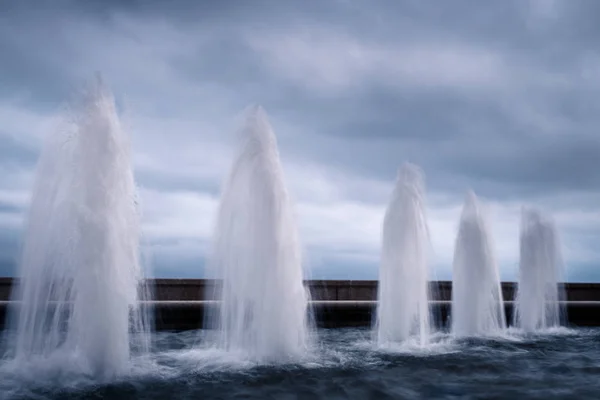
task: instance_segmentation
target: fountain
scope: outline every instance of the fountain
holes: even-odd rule
[[[520,247],[520,265],[519,280],[514,322],[516,326],[526,331],[531,331],[553,327],[561,325],[561,318],[564,313],[559,301],[564,300],[564,289],[560,283],[563,279],[563,264],[558,235],[553,220],[534,209],[523,209],[521,220]]]
[[[452,333],[458,336],[469,336],[498,333],[506,327],[506,323],[501,289],[498,270],[493,253],[491,235],[477,198],[473,192],[469,191],[462,211],[458,235],[456,240],[453,267],[452,309],[451,313]]]
[[[81,103],[72,108],[64,130],[47,140],[39,161],[29,214],[20,269],[20,282],[13,295],[11,322],[18,332],[12,347],[16,362],[34,361],[38,358],[63,360],[63,367],[75,369],[94,376],[107,378],[124,373],[129,367],[131,331],[145,331],[145,321],[137,305],[138,296],[142,291],[138,246],[139,226],[135,186],[130,161],[129,143],[125,133],[121,128],[112,96],[98,78],[83,94]]]
[[[384,219],[383,232],[382,258],[380,267],[378,293],[378,306],[376,320],[376,341],[381,345],[402,341],[417,335],[420,345],[428,344],[430,326],[430,315],[428,303],[429,293],[427,256],[428,232],[424,206],[424,179],[421,170],[412,164],[406,163],[399,170],[396,185]]]
[[[306,351],[307,337],[307,312],[308,296],[303,284],[303,273],[298,235],[291,202],[286,190],[275,137],[266,115],[261,107],[251,107],[241,130],[241,145],[221,197],[211,266],[218,282],[217,297],[222,300],[219,313],[212,317],[219,330],[219,346],[227,350],[239,351],[256,360],[275,361],[299,357]]]

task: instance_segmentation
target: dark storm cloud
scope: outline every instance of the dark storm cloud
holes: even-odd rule
[[[387,179],[394,176],[398,164],[405,158],[421,164],[430,172],[433,188],[448,189],[448,182],[456,182],[455,187],[478,186],[489,196],[526,196],[571,190],[595,190],[600,168],[593,168],[599,145],[593,131],[598,108],[592,105],[599,83],[585,74],[581,63],[594,52],[591,39],[599,34],[594,13],[597,3],[581,1],[572,7],[559,3],[558,15],[541,15],[534,2],[509,2],[481,7],[476,3],[466,1],[433,6],[419,2],[381,2],[371,7],[358,8],[343,2],[321,3],[307,2],[300,6],[280,3],[266,12],[259,3],[248,9],[236,8],[229,3],[209,9],[199,8],[184,15],[178,13],[186,2],[177,2],[167,9],[148,7],[148,13],[190,24],[195,16],[231,24],[230,29],[217,29],[212,43],[198,52],[181,56],[172,63],[192,80],[209,78],[236,88],[241,104],[258,98],[276,117],[286,117],[316,134],[300,136],[290,146],[304,151],[306,156],[369,176]],[[240,36],[245,32],[263,30],[260,21],[269,21],[284,34],[283,24],[308,29],[326,24],[331,31],[357,35],[366,43],[392,44],[400,37],[404,42],[415,38],[443,42],[446,34],[451,42],[464,42],[483,47],[501,55],[510,74],[497,79],[514,79],[516,88],[466,96],[461,88],[391,88],[366,79],[350,91],[323,97],[276,74],[264,66],[264,59],[246,47]],[[528,112],[533,119],[556,119],[559,126],[539,127],[534,120],[528,122]],[[505,104],[497,104],[496,94],[506,97]],[[542,136],[544,128],[560,135]],[[520,104],[533,108],[519,110]]]
[[[0,232],[0,276],[11,276],[16,272],[19,255],[19,238],[20,232],[9,228],[3,228]],[[5,212],[1,211],[1,214]]]
[[[341,260],[333,257],[324,259],[321,261],[329,267],[325,270],[316,272],[307,277],[309,279],[321,280],[319,279],[343,280],[348,279],[348,276],[352,276],[352,279],[357,280],[373,280],[378,279],[377,270],[365,269],[364,266],[364,262],[357,262],[350,260],[339,261]]]
[[[546,123],[545,116],[535,115],[536,110],[531,111],[531,120],[527,120],[529,111],[523,110],[525,115],[514,114],[478,99],[466,99],[457,94],[427,94],[404,96],[391,92],[383,91],[369,95],[347,98],[327,107],[321,104],[312,107],[314,116],[307,124],[316,135],[298,136],[296,146],[312,156],[371,177],[392,177],[401,160],[410,160],[423,166],[435,188],[448,189],[449,178],[461,185],[475,185],[485,183],[485,194],[501,197],[508,195],[515,197],[554,194],[566,190],[598,191],[600,187],[600,137],[596,132],[599,121],[597,108],[588,106],[593,97],[591,93],[583,98],[577,93],[559,97],[554,104],[544,104],[549,122],[549,126],[540,126],[535,119],[540,117]]]
[[[199,177],[193,174],[177,173],[163,171],[151,171],[144,169],[140,169],[135,173],[136,181],[141,187],[172,192],[183,191],[187,191],[205,193],[215,196],[219,196],[220,190],[219,183],[213,180],[197,178]]]
[[[159,254],[150,261],[150,276],[162,278],[162,277],[182,279],[191,278],[197,278],[200,276],[206,276],[206,259],[202,256],[195,255],[191,257],[183,255],[183,257],[179,256],[176,257]]]
[[[600,88],[600,3],[592,0],[565,2],[546,0],[487,2],[468,0],[441,2],[383,0],[370,2],[308,0],[301,2],[260,0],[256,1],[69,1],[41,2],[28,0],[0,2],[0,100],[10,103],[15,99],[32,111],[58,113],[81,81],[100,68],[118,96],[134,97],[132,108],[158,119],[193,115],[192,125],[208,119],[228,119],[251,102],[264,105],[278,135],[283,162],[315,164],[344,175],[344,196],[364,203],[381,203],[389,193],[385,190],[369,191],[360,182],[393,182],[398,166],[408,159],[424,168],[430,191],[461,196],[469,186],[486,197],[500,201],[523,201],[550,198],[563,207],[590,210],[600,195],[600,105],[596,102]],[[217,197],[222,173],[212,172],[199,176],[204,165],[188,166],[195,156],[183,155],[145,163],[135,171],[139,185],[164,193],[191,191]],[[178,154],[205,138],[221,140],[219,129],[181,127],[176,124],[158,126],[150,122],[140,129],[135,151]],[[0,167],[31,169],[38,152],[0,131]],[[335,275],[360,269],[361,262],[343,262],[325,257]],[[196,158],[207,157],[212,150],[199,147]],[[166,266],[171,260],[161,255],[157,259]]]
[[[482,151],[478,153],[474,151],[466,158],[456,161],[457,168],[467,173],[496,181],[502,184],[519,184],[530,190],[547,190],[551,188],[556,191],[573,190],[586,190],[592,192],[598,192],[600,185],[600,171],[598,167],[600,160],[600,141],[594,137],[584,137],[574,141],[567,138],[558,138],[542,140],[522,140],[513,144],[510,149],[506,148],[491,152]]]
[[[24,211],[24,209],[22,206],[13,204],[13,203],[0,200],[0,213],[16,213],[16,214],[20,213]]]
[[[17,140],[14,135],[4,134],[3,133],[0,127],[0,166],[9,167],[13,167],[17,166],[22,167],[31,167],[35,164],[38,155],[37,150],[30,147]]]

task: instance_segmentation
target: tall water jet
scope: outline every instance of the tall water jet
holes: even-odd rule
[[[521,217],[520,248],[520,264],[518,290],[516,299],[515,322],[516,326],[526,331],[531,331],[553,327],[561,325],[564,310],[560,303],[564,298],[564,289],[562,285],[564,274],[564,267],[558,235],[554,222],[551,218],[534,209],[523,209]]]
[[[453,267],[452,306],[451,314],[452,332],[458,336],[470,336],[497,333],[506,328],[506,322],[499,276],[492,245],[491,234],[486,220],[474,193],[469,191],[462,211],[458,235],[456,240]]]
[[[428,343],[430,328],[430,315],[428,303],[429,295],[429,274],[427,262],[428,232],[424,203],[425,195],[423,174],[419,168],[406,162],[399,170],[395,188],[384,218],[383,231],[382,257],[379,271],[378,304],[376,323],[377,342],[382,345],[405,340],[412,336],[418,337],[419,343],[423,345]]]
[[[217,317],[220,334],[219,345],[228,350],[241,351],[253,359],[270,362],[299,357],[307,348],[307,312],[308,296],[303,284],[303,270],[297,229],[291,203],[286,189],[275,136],[264,111],[259,107],[252,107],[248,112],[240,133],[241,145],[221,197],[212,263],[215,275],[221,283],[218,292],[222,302]]]
[[[20,268],[20,281],[13,295],[16,304],[11,311],[17,332],[13,349],[16,361],[31,361],[38,357],[59,359],[68,365],[52,366],[72,368],[104,379],[127,371],[130,357],[130,330],[145,331],[143,318],[137,304],[142,275],[139,260],[139,224],[128,139],[120,124],[113,98],[99,78],[84,91],[80,102],[73,107],[62,131],[48,139],[44,146],[38,166],[28,219]]]

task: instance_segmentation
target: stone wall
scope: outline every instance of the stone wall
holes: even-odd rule
[[[377,281],[306,281],[313,300],[325,302],[314,303],[310,311],[316,326],[328,328],[358,326],[371,326],[376,305]],[[197,301],[211,299],[210,293],[214,293],[212,281],[183,279],[159,279],[151,281],[152,298],[161,302],[152,305],[156,330],[184,330],[201,328],[207,305]],[[570,324],[576,326],[600,326],[600,284],[571,283],[566,285],[567,298],[570,302],[567,306],[567,313]],[[443,301],[431,306],[437,325],[441,327],[447,326],[451,295],[451,281],[432,282],[433,299]],[[12,280],[8,278],[0,278],[0,330],[4,325],[7,305],[10,295]],[[515,284],[506,281],[502,286],[504,299],[508,301],[505,305],[507,320],[511,319]]]
[[[311,294],[312,300],[345,301],[360,301],[377,300],[377,281],[329,280],[312,280],[306,282]],[[160,301],[194,301],[214,298],[213,281],[198,279],[155,279],[149,281],[153,299]],[[568,301],[600,301],[600,283],[569,283],[565,285]],[[431,283],[433,300],[451,300],[452,285],[450,281],[437,281]],[[12,278],[0,278],[0,301],[9,301]],[[505,301],[513,300],[516,284],[512,282],[502,282],[503,297]]]

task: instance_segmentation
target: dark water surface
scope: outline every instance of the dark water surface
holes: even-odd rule
[[[457,340],[442,333],[434,337],[433,344],[423,348],[411,343],[387,349],[378,349],[371,344],[368,329],[318,330],[315,336],[314,350],[301,361],[276,365],[259,365],[246,360],[241,354],[230,354],[208,347],[205,332],[157,333],[151,357],[136,357],[131,375],[116,382],[102,383],[85,378],[73,367],[71,371],[63,367],[69,360],[38,362],[33,365],[17,365],[10,361],[0,361],[0,399],[8,399],[313,399],[321,398],[332,399],[399,399],[406,398],[443,399],[525,398],[548,399],[566,398],[579,399],[600,399],[600,330],[558,330],[535,335],[524,335],[514,331],[501,338]]]

